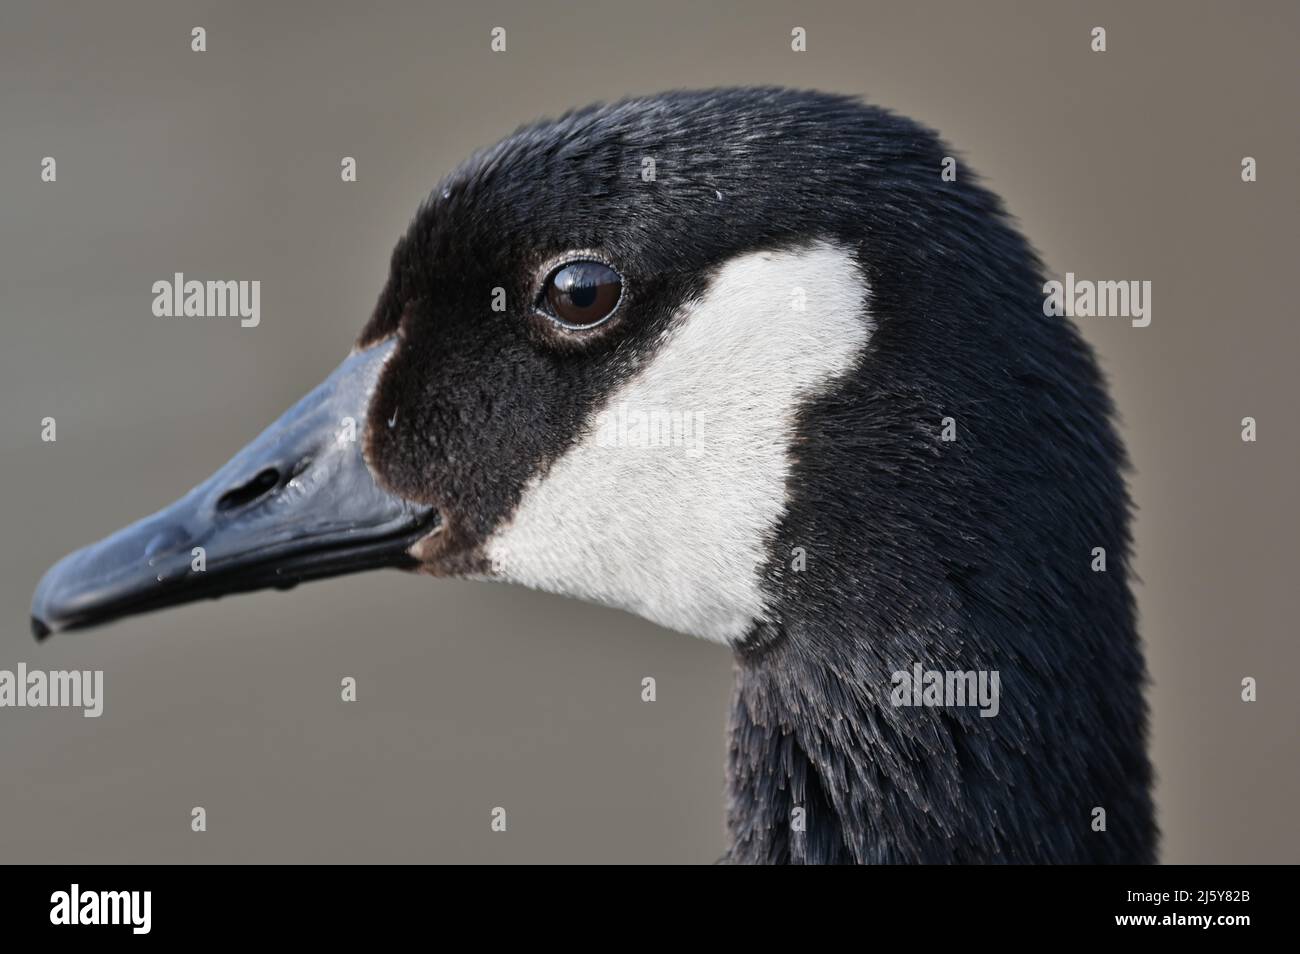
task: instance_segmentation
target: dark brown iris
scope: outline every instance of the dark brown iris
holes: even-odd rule
[[[620,300],[622,291],[622,278],[611,268],[596,261],[579,261],[570,263],[556,270],[547,281],[545,295],[553,316],[564,326],[574,329],[588,328],[603,321],[614,311]]]

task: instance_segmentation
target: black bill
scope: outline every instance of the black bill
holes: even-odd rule
[[[207,480],[171,506],[59,561],[39,582],[32,603],[32,628],[39,639],[52,632],[94,625],[120,617],[201,599],[272,587],[287,588],[300,582],[380,567],[414,566],[408,547],[436,527],[436,510],[395,496],[378,486],[363,457],[367,408],[383,363],[396,343],[390,341],[350,356],[323,382]]]

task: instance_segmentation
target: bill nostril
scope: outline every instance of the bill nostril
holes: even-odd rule
[[[280,471],[275,468],[265,468],[246,483],[223,494],[216,504],[217,512],[223,512],[242,507],[258,499],[279,485],[281,478]]]

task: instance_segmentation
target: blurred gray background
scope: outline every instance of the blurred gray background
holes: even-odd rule
[[[385,280],[388,253],[421,198],[461,157],[531,119],[591,101],[684,86],[772,83],[856,93],[935,126],[1006,200],[1054,274],[1153,281],[1153,325],[1080,318],[1111,379],[1136,469],[1138,595],[1149,666],[1165,862],[1300,861],[1298,749],[1296,315],[1297,4],[777,3],[48,3],[8,0],[0,17],[0,528],[0,668],[105,669],[106,713],[96,721],[69,709],[0,709],[0,860],[12,862],[713,861],[723,851],[723,767],[731,663],[728,652],[617,612],[516,589],[380,573],[180,608],[34,644],[26,623],[33,584],[55,558],[165,504],[205,476],[334,367],[348,349]],[[196,277],[262,280],[262,325],[153,318],[150,285],[178,270]],[[488,52],[491,27],[508,28],[508,53]],[[1241,677],[1259,679],[1259,702],[1239,702]],[[1090,53],[1089,29],[1107,27],[1109,52]],[[1259,182],[1240,182],[1241,156],[1258,158]],[[1242,444],[1239,420],[1258,418],[1259,443]],[[358,158],[359,182],[340,182],[342,156]],[[508,834],[488,830],[495,805],[509,810]],[[808,53],[789,52],[794,25],[808,29]],[[341,703],[338,682],[358,679],[359,702]],[[644,675],[658,679],[659,702],[639,701]],[[208,52],[190,52],[191,27],[207,28]],[[193,805],[208,809],[208,832],[190,832]],[[42,417],[57,418],[58,443],[40,442]],[[40,182],[40,160],[57,158],[58,183]]]

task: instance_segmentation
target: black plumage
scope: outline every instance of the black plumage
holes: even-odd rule
[[[868,284],[874,333],[853,374],[799,409],[783,516],[771,533],[762,577],[770,612],[738,646],[728,774],[730,862],[1151,862],[1156,845],[1146,744],[1145,674],[1129,586],[1129,503],[1111,405],[1092,354],[1069,320],[1043,316],[1043,269],[998,202],[962,165],[955,182],[940,176],[948,147],[919,124],[847,97],[770,88],[671,93],[589,108],[529,126],[467,162],[432,192],[393,253],[389,280],[358,344],[401,336],[369,405],[366,460],[386,491],[437,510],[442,526],[416,553],[426,572],[452,575],[490,571],[483,543],[581,434],[592,414],[638,368],[651,362],[683,305],[702,294],[719,267],[742,253],[828,240],[851,251]],[[563,335],[536,316],[539,272],[577,249],[617,262],[626,290],[619,321],[580,336]],[[986,719],[973,707],[896,707],[890,702],[891,674],[917,663],[931,670],[997,670],[1001,678],[1001,711]],[[1090,569],[1094,547],[1107,551],[1105,572]],[[944,418],[953,418],[957,440],[941,440]],[[1093,830],[1094,809],[1105,809],[1106,831]],[[498,288],[509,306],[489,307]]]
[[[858,251],[878,328],[853,379],[804,409],[789,490],[791,507],[773,537],[766,581],[779,606],[778,619],[754,632],[739,653],[730,754],[730,858],[739,861],[1149,862],[1155,851],[1141,657],[1129,587],[1129,501],[1121,473],[1126,461],[1096,362],[1070,322],[1043,316],[1043,268],[995,198],[962,166],[955,182],[939,175],[948,149],[932,132],[903,117],[838,96],[769,88],[671,94],[588,109],[525,129],[471,161],[437,191],[393,256],[393,278],[362,341],[388,334],[404,316],[430,351],[411,348],[372,413],[397,405],[471,411],[454,426],[426,420],[463,460],[508,460],[515,472],[458,477],[475,537],[512,509],[525,473],[544,465],[622,375],[630,354],[647,359],[675,306],[699,290],[710,268],[744,251],[831,237]],[[601,247],[627,266],[642,309],[625,335],[565,357],[531,347],[528,324],[506,318],[484,327],[463,321],[454,334],[482,336],[449,354],[445,340],[465,308],[448,301],[447,280],[476,300],[504,274],[524,299],[538,258],[574,247]],[[976,709],[891,707],[890,674],[918,661],[935,670],[999,670],[1005,702],[997,718],[980,718]],[[423,456],[409,430],[376,447],[393,484],[409,495],[423,492],[427,474],[446,470]],[[788,818],[796,804],[808,807],[808,833],[792,832]],[[657,181],[649,187],[638,177],[644,157],[655,159]],[[1091,570],[1093,547],[1106,548],[1107,571]],[[957,441],[939,440],[944,417],[955,419]],[[807,551],[806,571],[789,569],[796,546]],[[1107,831],[1091,828],[1096,807],[1106,810]],[[491,380],[491,394],[476,397],[473,382]]]

